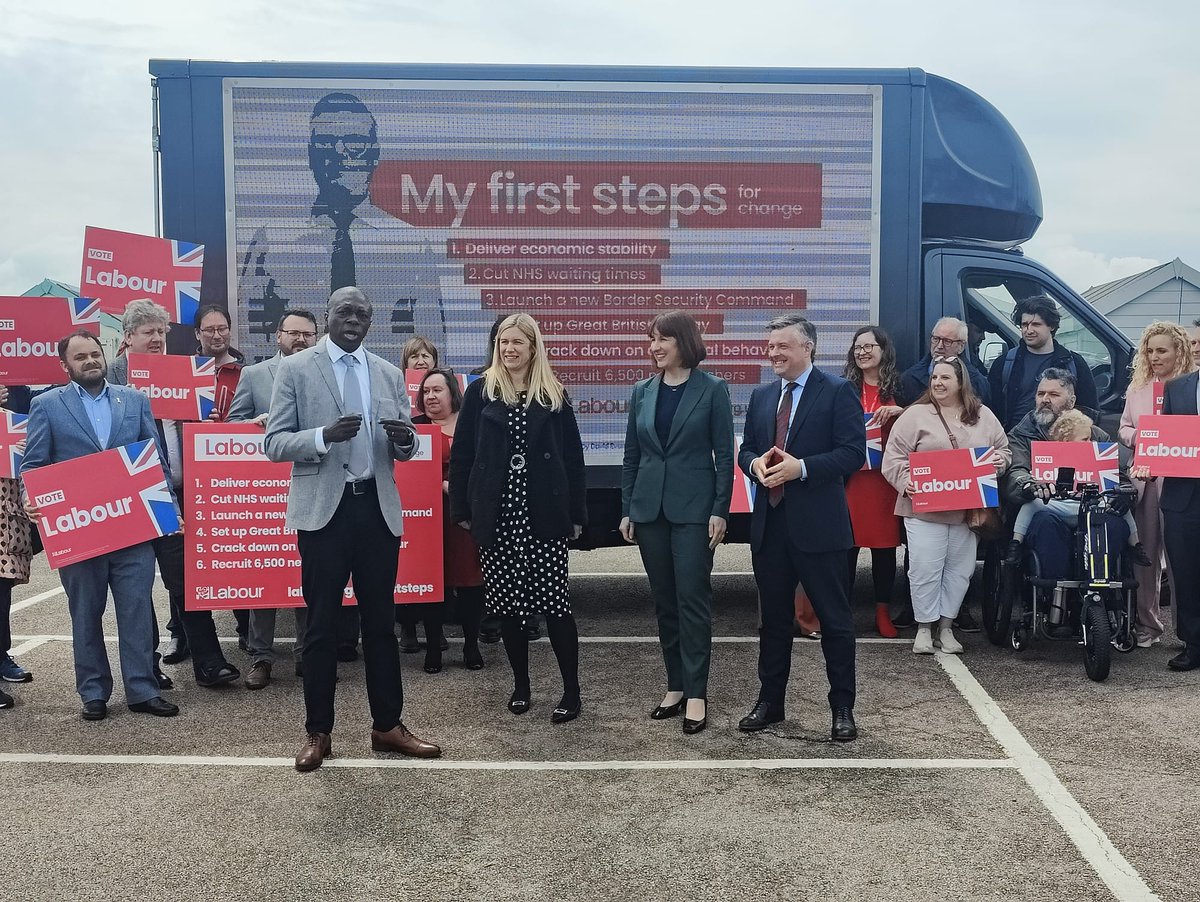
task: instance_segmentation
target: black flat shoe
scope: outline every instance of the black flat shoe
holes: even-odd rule
[[[707,725],[707,700],[704,698],[705,706],[705,716],[699,719],[691,719],[685,715],[683,720],[682,731],[685,735],[694,735],[704,730]]]
[[[420,649],[420,644],[417,638],[415,627],[403,624],[400,626],[399,649],[402,653],[417,653]]]
[[[581,704],[577,699],[572,707],[569,702],[563,701],[552,711],[550,719],[553,724],[560,724],[570,722],[577,718],[581,712]]]
[[[529,711],[531,705],[529,692],[522,693],[514,689],[507,706],[514,715],[521,715]]]
[[[1189,647],[1179,654],[1171,658],[1168,662],[1168,668],[1174,671],[1189,671],[1200,667],[1200,649],[1195,649]]]
[[[107,716],[107,706],[105,702],[101,700],[94,700],[83,703],[81,715],[83,720],[88,721],[99,721],[104,720]]]
[[[155,697],[142,702],[129,705],[129,710],[136,713],[147,713],[157,717],[174,717],[179,713],[179,709],[176,705],[166,702],[160,697]]]
[[[858,736],[858,731],[853,716],[852,708],[841,706],[833,709],[832,716],[831,738],[835,741],[846,742],[855,740]]]
[[[433,674],[440,673],[442,669],[442,662],[440,650],[433,651],[427,650],[423,668],[426,673]]]
[[[465,646],[463,656],[463,662],[466,669],[474,671],[483,669],[484,665],[484,661],[479,649],[477,646]]]
[[[181,663],[190,657],[190,649],[186,641],[172,638],[168,643],[162,658],[163,663],[170,665]]]
[[[159,689],[162,691],[170,690],[174,688],[173,679],[156,667],[155,672],[155,678]]]
[[[675,717],[683,713],[687,699],[682,697],[678,702],[672,705],[666,706],[658,705],[650,714],[650,718],[656,720],[661,720]]]
[[[784,710],[782,705],[774,705],[765,701],[761,701],[756,703],[752,711],[739,722],[738,729],[743,732],[754,732],[764,729],[770,725],[784,720]]]

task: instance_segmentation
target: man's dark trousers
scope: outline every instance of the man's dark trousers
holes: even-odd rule
[[[762,621],[759,662],[760,701],[783,706],[791,665],[795,592],[799,582],[804,585],[821,624],[821,641],[830,688],[828,699],[831,707],[854,706],[856,694],[854,625],[847,592],[846,551],[804,552],[791,541],[786,516],[787,496],[777,506],[768,510],[762,546],[752,554],[753,567],[759,591]],[[820,524],[812,524],[811,529],[821,529]]]
[[[332,733],[334,722],[334,700],[340,615],[346,584],[352,579],[362,627],[362,646],[369,705],[375,730],[388,731],[400,723],[403,701],[398,644],[395,633],[395,586],[400,538],[392,534],[380,510],[373,480],[357,496],[349,484],[331,520],[320,530],[297,532],[297,544],[301,559],[303,593],[309,617],[303,657],[307,731],[311,733]]]

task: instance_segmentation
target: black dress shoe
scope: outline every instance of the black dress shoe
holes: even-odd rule
[[[240,678],[240,671],[234,666],[226,662],[214,667],[198,671],[196,675],[196,684],[207,689],[230,683]]]
[[[959,616],[955,619],[954,624],[961,632],[968,633],[977,633],[981,632],[981,627],[970,612],[965,605],[960,609]]]
[[[743,732],[754,732],[764,729],[770,725],[784,720],[784,709],[782,705],[772,704],[765,701],[759,701],[748,715],[739,722],[738,729]]]
[[[1189,647],[1168,661],[1168,668],[1174,671],[1189,671],[1200,667],[1200,648]]]
[[[672,705],[666,706],[658,705],[650,714],[650,718],[656,720],[661,720],[675,717],[683,713],[686,705],[687,698],[681,698],[678,702]]]
[[[514,690],[510,697],[507,707],[513,715],[521,715],[527,712],[530,708],[530,692],[527,688],[526,690]]]
[[[856,740],[858,733],[851,708],[842,706],[833,709],[833,715],[831,733],[831,738],[836,741],[845,742]]]
[[[175,705],[167,702],[160,697],[155,697],[139,703],[129,705],[129,710],[136,713],[147,713],[157,717],[173,717],[179,713],[179,708]]]
[[[83,703],[81,715],[83,720],[88,721],[99,721],[104,720],[107,716],[107,704],[102,700],[94,700]]]
[[[552,723],[557,724],[566,723],[572,721],[578,717],[581,711],[581,703],[578,698],[570,699],[564,697],[556,708],[552,711],[550,719]]]
[[[178,664],[186,660],[190,657],[190,648],[185,640],[177,638],[172,638],[168,643],[165,649],[162,659],[163,663],[170,665]]]
[[[159,689],[163,691],[172,689],[174,688],[173,679],[167,675],[156,665],[154,673]]]
[[[906,604],[898,614],[892,618],[893,625],[899,628],[908,628],[915,625],[915,616],[911,604]]]
[[[699,719],[694,719],[688,718],[685,713],[682,728],[682,732],[687,735],[694,735],[704,730],[707,725],[707,701],[705,698],[705,716]]]
[[[479,670],[484,668],[484,660],[479,649],[477,644],[469,642],[464,645],[463,658],[464,667],[469,670]]]

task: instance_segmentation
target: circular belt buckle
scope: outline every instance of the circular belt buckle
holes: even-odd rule
[[[510,469],[519,471],[524,469],[526,465],[525,455],[520,453],[516,453],[511,456],[510,463]]]

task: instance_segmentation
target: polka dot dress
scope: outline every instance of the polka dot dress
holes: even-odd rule
[[[509,469],[506,488],[502,497],[495,542],[491,547],[480,549],[486,586],[487,606],[490,613],[526,619],[536,614],[556,616],[570,614],[568,583],[568,551],[566,538],[543,540],[535,538],[531,531],[528,498],[528,435],[525,393],[521,393],[519,405],[508,409],[507,422],[510,456],[521,465]]]

